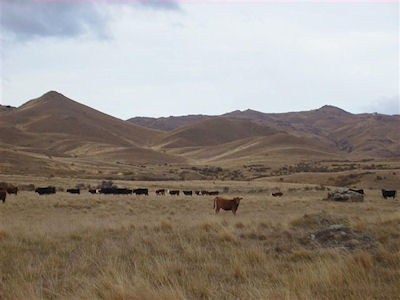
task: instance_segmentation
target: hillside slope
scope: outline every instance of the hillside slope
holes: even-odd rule
[[[1,153],[4,160],[0,162],[0,172],[60,174],[70,174],[90,172],[106,168],[111,170],[128,169],[135,165],[142,163],[165,163],[184,162],[184,158],[176,157],[149,149],[150,145],[164,135],[162,131],[141,127],[105,114],[67,98],[61,94],[53,91],[30,101],[15,109],[0,112],[0,139]],[[121,161],[133,166],[122,168]]]
[[[32,133],[36,135],[36,138],[40,139],[45,136],[48,137],[47,142],[52,144],[55,137],[74,140],[78,142],[98,142],[115,145],[146,145],[162,134],[160,131],[153,130],[145,128],[123,121],[100,112],[72,100],[59,93],[51,91],[36,99],[29,101],[16,109],[2,115],[0,122],[0,128],[16,135],[21,135],[21,142],[27,139],[32,140],[25,135]],[[3,137],[3,142],[7,142]]]
[[[186,116],[179,116],[175,117],[175,116],[155,118],[149,117],[137,117],[129,119],[127,121],[140,126],[160,130],[165,130],[169,131],[204,120],[209,118],[212,116],[202,115],[188,115]]]
[[[341,109],[333,106],[326,105],[318,109],[308,111],[281,113],[264,113],[252,110],[236,111],[224,114],[220,117],[231,120],[250,122],[265,126],[278,131],[283,131],[298,137],[309,138],[319,143],[330,145],[338,150],[360,156],[377,157],[396,157],[400,156],[400,119],[398,115],[393,116],[377,114],[352,114]],[[197,122],[187,116],[173,117],[158,119],[152,119],[151,128],[159,128],[161,122],[164,129],[172,128],[175,133],[180,129]],[[202,115],[201,118],[207,119],[218,118],[218,116],[206,116]],[[130,119],[131,122],[136,122],[137,118]],[[177,128],[181,123],[186,125]],[[147,126],[145,122],[140,124]]]
[[[278,132],[277,130],[250,122],[246,121],[239,121],[229,120],[225,118],[210,118],[172,131],[163,136],[163,137],[159,142],[163,147],[172,148],[198,146],[208,146],[217,145],[250,137],[261,136],[266,136],[274,134]]]
[[[276,114],[265,114],[249,110],[241,112],[239,111],[226,114],[225,117],[237,120],[246,120],[273,127],[279,130],[283,130],[291,134],[301,137],[307,137],[336,146],[340,150],[354,154],[375,157],[393,157],[400,156],[400,121],[398,117],[378,114],[352,114],[333,106],[324,106],[319,109],[302,112],[295,112]]]

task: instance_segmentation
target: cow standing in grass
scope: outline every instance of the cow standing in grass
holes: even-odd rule
[[[283,193],[281,192],[276,192],[271,194],[273,195],[271,196],[276,197],[282,197],[283,195]]]
[[[56,188],[51,186],[47,186],[49,187],[40,187],[35,189],[35,192],[39,194],[40,195],[55,194],[56,192]]]
[[[166,190],[164,189],[160,189],[156,190],[156,195],[165,195]]]
[[[8,187],[7,189],[7,193],[9,194],[13,194],[17,195],[18,191],[18,187]]]
[[[5,189],[1,189],[0,192],[0,201],[2,201],[4,203],[6,199],[7,194]]]
[[[139,189],[134,189],[132,192],[133,194],[138,195],[144,195],[148,196],[148,189],[146,188],[137,188]]]
[[[174,195],[179,196],[180,195],[180,191],[178,190],[170,190],[169,193],[170,195]]]
[[[240,203],[240,200],[244,199],[240,197],[236,197],[232,199],[227,199],[220,197],[215,197],[214,200],[214,208],[216,212],[217,215],[222,207],[223,210],[231,210],[234,215],[236,215],[236,212]]]
[[[67,192],[73,194],[80,194],[80,189],[78,188],[74,189],[67,189]]]
[[[388,190],[382,189],[382,196],[386,199],[392,197],[394,200],[396,196],[396,190]]]

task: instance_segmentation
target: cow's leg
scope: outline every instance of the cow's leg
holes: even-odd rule
[[[220,208],[217,204],[216,210],[216,214],[218,214],[220,210]]]
[[[236,217],[236,209],[232,209],[233,216],[234,214]]]

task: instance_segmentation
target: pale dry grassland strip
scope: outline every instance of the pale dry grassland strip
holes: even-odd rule
[[[250,192],[241,194],[244,198],[235,217],[229,212],[222,211],[217,217],[212,210],[212,197],[107,196],[90,194],[72,195],[64,193],[40,197],[31,192],[22,192],[16,196],[8,196],[6,204],[0,204],[0,299],[69,299],[73,298],[94,299],[273,299],[400,299],[400,201],[380,199],[379,191],[369,191],[364,203],[336,203],[323,201],[326,191],[305,191],[300,187],[278,199],[272,198],[269,193]],[[333,222],[344,222],[354,230],[371,234],[374,240],[367,248],[357,246],[353,249],[320,246],[310,241],[310,234],[322,227],[314,220],[315,215]],[[236,186],[232,183],[229,189],[251,188],[242,182]],[[213,188],[211,181],[204,188]]]

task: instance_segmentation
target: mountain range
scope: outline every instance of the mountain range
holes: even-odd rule
[[[217,116],[196,115],[162,118],[149,118],[137,117],[125,121],[108,115],[72,100],[57,92],[51,91],[18,107],[0,106],[0,154],[3,159],[0,162],[0,173],[67,174],[91,176],[97,174],[132,173],[150,176],[161,169],[158,175],[165,179],[172,172],[163,166],[198,166],[202,165],[231,166],[253,163],[269,164],[273,165],[279,162],[328,159],[400,157],[400,117],[377,114],[353,114],[332,106],[326,106],[311,111],[270,114],[252,110],[236,111]]]
[[[297,137],[308,138],[331,147],[333,151],[338,150],[347,153],[353,153],[375,157],[388,157],[400,155],[400,115],[389,116],[375,113],[371,114],[352,114],[334,106],[326,105],[318,109],[300,112],[278,113],[264,113],[249,109],[244,111],[235,111],[218,116],[196,115],[192,115],[177,117],[157,118],[137,117],[128,119],[128,121],[140,126],[149,128],[174,132],[181,132],[192,126],[198,128],[196,124],[200,125],[202,120],[209,120],[217,118],[222,118],[233,121],[238,121],[249,122],[274,130],[284,132]]]

